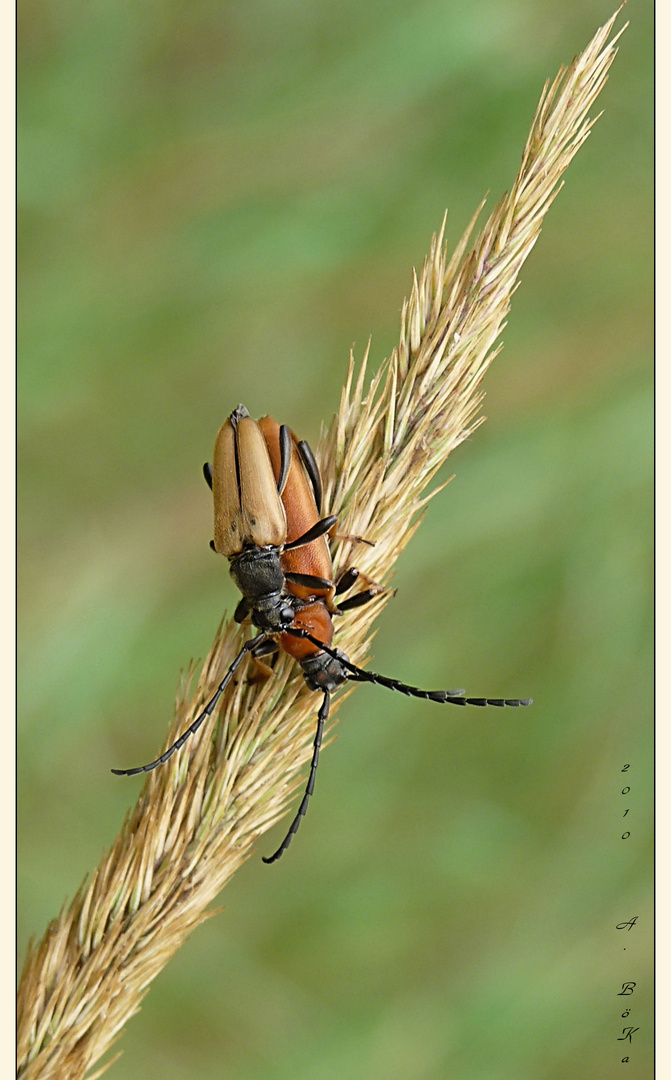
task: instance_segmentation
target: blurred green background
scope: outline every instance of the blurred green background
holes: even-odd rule
[[[168,2],[26,0],[20,7],[20,491],[19,958],[111,843],[141,783],[114,779],[109,768],[148,759],[161,745],[181,668],[207,652],[220,616],[238,601],[224,565],[209,552],[211,501],[200,472],[222,419],[241,400],[255,416],[269,411],[312,442],[335,410],[351,344],[360,358],[370,333],[375,367],[397,340],[400,306],[446,207],[452,245],[486,190],[492,205],[512,183],[543,82],[584,47],[612,7],[592,0],[494,2],[443,0]],[[522,277],[500,355],[485,382],[487,423],[451,457],[444,475],[456,474],[397,568],[398,595],[380,622],[371,667],[422,686],[465,686],[473,694],[534,695],[534,708],[520,712],[450,712],[364,686],[341,708],[337,740],[324,755],[310,814],[287,858],[270,869],[259,861],[283,832],[278,826],[221,896],[226,910],[200,928],[158,979],[121,1041],[111,1076],[253,1080],[565,1080],[566,1076],[610,1080],[629,1049],[628,1080],[650,1077],[651,545],[652,5],[631,0],[623,15],[632,21],[595,112],[606,111],[574,163]],[[626,978],[638,983],[629,1021],[616,994]],[[625,763],[631,838],[621,841]],[[617,1041],[625,1022],[640,1026],[631,1047]],[[626,937],[614,925],[638,914],[639,923]]]

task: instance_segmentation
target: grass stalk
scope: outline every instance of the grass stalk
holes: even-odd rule
[[[79,1080],[108,1051],[139,1006],[153,979],[196,927],[213,912],[208,907],[264,834],[287,812],[311,751],[318,700],[288,657],[280,658],[272,678],[259,685],[241,677],[223,698],[214,723],[206,724],[167,765],[148,775],[138,800],[110,851],[48,928],[42,941],[30,946],[19,990],[19,1076],[24,1080]],[[617,12],[596,34],[585,50],[543,90],[513,187],[499,202],[470,246],[481,204],[449,259],[445,242],[445,220],[403,306],[399,344],[366,386],[368,350],[357,372],[352,357],[337,416],[322,436],[317,454],[324,480],[324,512],[338,514],[340,532],[374,538],[374,549],[338,540],[333,551],[336,573],[355,558],[357,567],[380,583],[388,582],[395,561],[419,525],[424,508],[440,488],[426,489],[452,450],[480,425],[481,380],[500,347],[499,342],[522,265],[538,238],[545,214],[561,187],[563,174],[594,125],[587,115],[606,80],[621,31],[611,39]],[[173,742],[206,703],[242,643],[245,631],[230,623],[220,629],[192,692],[184,682],[165,746]],[[384,594],[338,621],[337,644],[358,664],[366,663],[373,622],[389,598]]]

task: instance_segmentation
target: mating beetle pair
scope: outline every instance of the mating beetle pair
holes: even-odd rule
[[[297,831],[313,791],[324,725],[329,712],[331,693],[348,680],[376,683],[411,696],[454,705],[526,706],[532,699],[466,698],[463,691],[426,691],[355,666],[342,651],[332,648],[333,630],[332,616],[364,604],[380,591],[374,585],[341,601],[337,598],[355,583],[359,573],[351,568],[335,583],[326,535],[337,525],[336,516],[320,517],[321,483],[317,464],[307,442],[299,442],[288,427],[267,416],[255,422],[241,404],[221,427],[216,438],[212,465],[206,464],[203,471],[214,497],[214,538],[212,548],[229,559],[231,576],[243,595],[233,616],[239,623],[249,619],[260,632],[242,646],[208,704],[178,740],[156,760],[133,769],[111,771],[121,776],[151,771],[168,760],[211,714],[247,652],[257,658],[280,647],[300,663],[308,687],[323,692],[308,781],[301,804],[280,847],[263,862],[272,863],[283,854]]]

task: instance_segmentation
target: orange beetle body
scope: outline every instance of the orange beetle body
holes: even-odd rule
[[[282,490],[281,499],[285,513],[286,527],[286,541],[288,545],[309,531],[320,519],[313,489],[299,454],[300,445],[295,435],[291,431],[292,454],[286,481]],[[281,553],[281,562],[285,575],[291,572],[319,577],[330,581],[332,576],[332,564],[326,536],[320,536],[308,545]],[[279,482],[281,464],[280,439],[280,425],[270,416],[259,418],[258,425],[266,441],[276,481]],[[304,599],[314,594],[314,589],[294,584],[291,588],[292,594]],[[332,602],[335,589],[332,585],[329,590],[323,590],[326,600]]]
[[[309,447],[268,415],[255,422],[240,405],[218,430],[212,463],[203,469],[214,498],[214,538],[212,548],[229,559],[231,576],[242,594],[234,616],[239,623],[249,618],[261,632],[244,643],[207,705],[175,743],[154,761],[133,769],[111,770],[127,776],[150,771],[168,760],[210,716],[246,655],[259,656],[280,647],[300,664],[308,687],[323,692],[307,786],[297,812],[281,845],[264,863],[275,862],[288,847],[306,811],[314,786],[324,725],[328,716],[331,693],[348,680],[371,682],[417,698],[458,705],[528,706],[532,699],[466,698],[462,690],[427,691],[355,666],[342,651],[333,648],[333,617],[366,602],[379,591],[375,586],[336,603],[336,596],[350,588],[358,572],[351,569],[335,584],[326,534],[335,529],[335,516],[320,518],[321,484],[318,467]]]
[[[203,468],[214,497],[214,532],[213,549],[229,559],[231,576],[243,595],[235,613],[235,620],[242,623],[249,615],[256,628],[275,636],[294,621],[294,611],[287,595],[285,575],[289,573],[302,545],[310,553],[297,563],[303,567],[314,566],[313,570],[303,568],[299,576],[310,575],[309,587],[297,586],[299,596],[308,596],[315,585],[331,585],[320,576],[317,582],[313,575],[322,568],[330,574],[330,557],[323,533],[335,523],[335,518],[320,521],[307,477],[293,449],[295,441],[286,426],[282,428],[268,416],[257,423],[243,406],[239,406],[223,424],[216,437],[212,465]],[[291,506],[302,508],[302,512],[292,516],[292,532],[289,536],[284,505],[279,490],[291,490]],[[287,564],[280,564],[280,552]]]
[[[280,564],[285,575],[285,588],[291,597],[296,597],[292,630],[304,629],[329,647],[333,639],[332,614],[338,611],[334,603],[335,589],[331,559],[326,536],[321,536],[306,545],[280,553]],[[301,445],[292,431],[292,453],[286,481],[281,496],[285,513],[287,530],[286,541],[290,543],[309,531],[320,519],[314,492],[299,452]],[[303,665],[305,661],[318,655],[321,650],[306,638],[298,637],[294,633],[284,632],[279,638],[280,647]],[[257,421],[266,441],[276,480],[280,478],[280,426],[272,417],[266,416]],[[290,575],[309,576],[323,579],[325,584],[321,588],[313,583],[309,586],[290,580]],[[348,677],[344,671],[338,684]],[[325,660],[331,659],[322,652]]]

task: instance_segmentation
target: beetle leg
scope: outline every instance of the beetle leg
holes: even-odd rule
[[[279,652],[280,647],[277,641],[270,637],[269,636],[265,642],[259,642],[258,646],[252,651],[252,658],[254,659],[258,657],[270,655],[270,654]]]
[[[320,520],[301,536],[283,546],[282,550],[286,551],[307,545],[330,531],[337,521],[335,514]]]
[[[343,601],[338,602],[337,613],[341,614],[365,605],[385,590],[376,585],[359,592]]]
[[[254,671],[249,674],[247,682],[253,685],[263,683],[273,675],[273,667],[269,664],[258,658],[252,652],[251,659],[254,666]]]
[[[312,575],[290,572],[285,572],[284,576],[285,580],[309,589],[313,589],[317,591],[328,591],[333,587],[333,583],[327,579]]]
[[[278,860],[290,844],[293,837],[299,828],[302,818],[306,813],[310,797],[313,794],[321,744],[322,740],[324,723],[329,714],[330,696],[329,691],[325,691],[323,701],[318,714],[317,730],[313,745],[313,752],[308,780],[304,794],[297,812],[284,839],[278,849],[269,857],[263,857],[264,863],[270,864]]]
[[[335,594],[338,595],[349,590],[356,582],[361,574],[357,567],[350,567],[342,573],[336,582]]]
[[[303,440],[298,443],[298,448],[300,455],[313,488],[317,512],[321,513],[322,495],[322,488],[319,468],[313,453],[307,441]]]
[[[251,602],[247,597],[243,597],[239,602],[234,613],[234,621],[238,623],[244,622],[249,616],[252,610],[253,606]]]
[[[336,582],[335,593],[336,597],[345,592],[349,591],[360,577],[371,583],[368,588],[361,591],[341,602],[337,602],[338,606],[335,612],[339,614],[363,606],[384,590],[366,575],[361,573],[357,568],[351,567],[343,572]]]
[[[211,491],[212,489],[212,467],[211,463],[207,462],[203,466],[203,473],[206,481]]]
[[[254,666],[254,672],[248,676],[248,680],[251,684],[262,682],[272,676],[273,672],[272,664],[276,661],[279,648],[278,643],[272,639],[268,639],[251,652],[251,660]],[[269,656],[271,662],[267,663],[259,658],[263,656]]]
[[[281,497],[285,487],[291,462],[292,450],[292,441],[290,428],[286,425],[281,425],[279,432],[280,464],[280,472],[277,484],[278,493]]]
[[[209,718],[235,672],[240,665],[245,655],[264,642],[267,638],[267,634],[263,633],[255,638],[248,640],[243,646],[233,661],[215,693],[204,709],[181,736],[160,757],[149,763],[142,766],[124,770],[116,769],[111,770],[114,774],[131,776],[144,772],[148,772],[165,763],[177,750],[181,748],[190,736],[194,735],[205,720]]]

